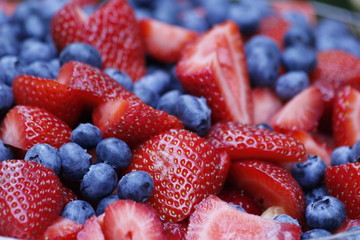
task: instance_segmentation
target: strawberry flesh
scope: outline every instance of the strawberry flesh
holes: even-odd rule
[[[79,223],[73,221],[67,218],[60,217],[52,223],[41,236],[42,237],[38,240],[42,239],[61,240],[76,240],[77,233],[81,230],[83,226]]]

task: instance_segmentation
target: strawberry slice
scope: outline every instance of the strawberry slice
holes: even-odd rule
[[[314,7],[311,2],[301,1],[274,1],[270,3],[272,8],[277,13],[281,15],[287,13],[296,13],[300,14],[306,18],[310,24],[315,25],[317,22],[316,12]]]
[[[182,221],[180,222],[175,222],[177,223],[171,222],[166,222],[163,224],[164,230],[165,235],[167,240],[185,240],[185,236],[187,231],[187,227],[188,225],[187,221]]]
[[[162,228],[162,223],[160,219],[155,210],[151,207],[147,205],[142,203],[138,203],[130,200],[118,200],[111,204],[106,208],[105,213],[103,228],[105,239],[109,240],[130,239],[164,240],[166,239]]]
[[[360,116],[360,92],[352,87],[347,86],[339,91],[334,101],[333,116],[333,135],[337,146],[351,146],[357,142],[360,138],[360,124],[358,120]]]
[[[188,240],[201,240],[205,239],[210,240],[223,240],[234,239],[253,240],[257,239],[280,240],[295,240],[300,239],[301,231],[300,227],[291,223],[282,223],[274,220],[266,219],[262,217],[242,212],[233,207],[215,196],[210,196],[197,205],[195,212],[190,216],[188,232],[186,238]]]
[[[357,184],[360,182],[360,162],[355,163],[349,163],[336,166],[332,166],[327,168],[325,172],[325,182],[328,190],[330,194],[340,199],[345,205],[347,212],[348,218],[353,219],[360,219],[360,199],[359,188]]]
[[[95,11],[91,16],[87,16],[85,12],[76,4],[68,4],[57,12],[52,19],[51,30],[52,37],[56,46],[60,50],[72,43],[77,42],[83,42],[91,45],[98,49],[102,57],[103,63],[102,68],[115,68],[124,71],[135,81],[145,75],[145,63],[143,45],[139,28],[134,14],[132,9],[126,0],[113,0],[108,1]]]
[[[259,29],[257,34],[268,36],[276,42],[280,49],[283,49],[283,40],[286,33],[289,29],[290,28],[290,24],[278,14],[273,14],[262,18],[260,22]]]
[[[176,73],[188,93],[198,96],[204,96],[212,111],[212,118],[214,122],[225,120],[236,121],[246,123],[252,123],[253,119],[252,101],[249,80],[245,60],[245,54],[243,48],[243,44],[239,30],[237,26],[234,22],[229,21],[215,26],[210,30],[191,43],[184,49],[182,57],[178,63],[176,69]]]
[[[48,111],[57,116],[69,125],[73,127],[77,125],[83,111],[83,105],[78,97],[72,89],[58,82],[51,79],[45,79],[37,77],[25,75],[20,75],[13,80],[13,91],[16,104],[21,105],[28,105],[40,107]]]
[[[83,226],[83,227],[77,234],[77,240],[105,240],[101,227],[96,216],[93,216],[86,220],[86,221]]]
[[[184,46],[195,39],[198,35],[198,33],[182,27],[170,24],[153,19],[140,19],[140,29],[145,46],[145,52],[154,58],[160,61],[168,63],[175,63],[180,59]]]
[[[140,170],[148,172],[153,178],[154,182],[154,189],[153,194],[148,201],[159,213],[162,220],[177,222],[182,220],[189,216],[194,210],[194,206],[198,203],[205,197],[211,194],[216,194],[223,185],[228,173],[229,159],[224,159],[206,140],[191,132],[183,129],[177,130],[172,130],[159,134],[151,138],[133,150],[133,159],[127,171],[131,171]]]
[[[41,236],[42,237],[38,239],[61,240],[76,240],[77,233],[81,230],[83,226],[79,223],[73,221],[67,218],[60,217],[52,223]]]
[[[300,130],[308,131],[316,129],[319,120],[322,115],[324,107],[324,103],[322,99],[322,95],[319,89],[313,86],[312,86],[302,91],[289,101],[271,118],[270,123],[274,128],[274,129],[279,131]]]
[[[282,106],[283,105],[281,99],[269,88],[255,88],[253,89],[252,90],[252,94],[254,110],[254,124],[265,123],[269,124],[269,122],[271,118]]]
[[[71,128],[56,116],[47,111],[37,107],[29,106],[17,105],[8,112],[3,121],[0,130],[0,137],[4,143],[23,150],[27,150],[38,143],[46,143],[56,148],[57,148],[67,142],[70,142]]]
[[[262,129],[252,126],[234,122],[221,122],[212,126],[212,127],[206,137],[209,142],[218,150],[225,151],[229,154],[232,162],[245,159],[255,159],[279,163],[299,162],[306,161],[307,157],[304,146],[301,142],[290,136],[267,129]]]
[[[255,198],[257,202],[261,203],[264,209],[274,206],[282,208],[283,212],[302,222],[305,206],[304,194],[301,188],[291,174],[279,166],[266,162],[254,160],[246,160],[233,163],[232,163],[229,176],[230,182],[241,189],[242,189]]]
[[[36,162],[23,160],[7,160],[0,162],[0,214],[1,218],[0,225],[0,236],[6,236],[24,239],[34,239],[39,236],[59,217],[64,206],[61,183],[59,179],[51,169],[43,166]]]

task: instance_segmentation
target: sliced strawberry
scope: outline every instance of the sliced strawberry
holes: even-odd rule
[[[284,131],[295,130],[302,130],[306,131],[315,130],[318,124],[319,119],[322,115],[324,107],[324,103],[322,99],[322,95],[319,89],[315,87],[311,86],[298,94],[284,105],[275,115],[271,118],[270,123],[274,128],[276,130]]]
[[[231,182],[236,186],[244,190],[257,200],[266,209],[274,206],[282,208],[285,213],[302,222],[305,208],[304,194],[301,188],[291,174],[282,168],[271,163],[254,160],[245,160],[233,163],[231,165],[229,177]]]
[[[349,86],[347,86],[339,91],[334,101],[333,116],[333,135],[337,146],[351,146],[357,142],[360,138],[360,125],[359,121],[360,113],[360,92],[357,90]]]
[[[330,194],[340,199],[345,205],[347,212],[348,218],[353,219],[360,219],[360,196],[358,184],[360,181],[360,162],[354,163],[349,163],[336,166],[332,166],[327,168],[325,172],[325,182],[328,190]]]
[[[257,239],[280,240],[295,240],[300,239],[301,231],[300,227],[291,223],[281,223],[277,221],[246,213],[238,210],[215,196],[210,196],[197,205],[194,213],[190,216],[188,232],[186,238],[188,240],[201,240],[205,239],[210,240],[225,240],[232,239],[253,240]]]
[[[278,14],[293,13],[297,13],[303,15],[308,21],[310,23],[314,26],[317,22],[317,18],[315,9],[311,2],[303,1],[274,1],[270,3],[273,10],[274,9]]]
[[[344,223],[335,233],[345,232],[346,231],[351,227],[356,226],[360,226],[360,219],[346,219]]]
[[[209,142],[218,150],[225,151],[229,154],[232,162],[244,159],[255,159],[268,161],[278,163],[283,163],[304,161],[308,158],[305,153],[305,149],[303,144],[294,138],[268,129],[261,129],[254,126],[233,122],[221,122],[212,126],[206,137]]]
[[[212,111],[212,118],[214,122],[225,120],[229,120],[252,124],[253,116],[252,102],[249,79],[246,66],[242,39],[237,25],[233,22],[228,21],[214,27],[191,43],[184,49],[183,55],[176,67],[176,73],[188,93],[198,96],[204,96]]]
[[[21,105],[37,106],[46,110],[57,116],[69,125],[73,127],[77,125],[83,110],[83,105],[73,90],[66,86],[56,81],[49,79],[44,79],[37,77],[25,75],[20,75],[13,80],[13,91],[16,104]]]
[[[167,240],[185,240],[185,237],[187,230],[188,223],[186,221],[183,221],[179,222],[175,222],[177,223],[171,222],[166,222],[162,225],[164,225],[164,232]]]
[[[27,150],[38,143],[46,143],[56,148],[57,148],[67,142],[70,142],[71,128],[56,116],[40,108],[32,106],[17,105],[8,112],[3,121],[0,130],[0,137],[4,143],[23,150]]]
[[[105,239],[109,240],[130,239],[164,240],[166,239],[163,230],[162,223],[160,219],[155,210],[151,207],[142,203],[138,203],[130,200],[118,200],[107,207],[105,211],[104,223],[103,228]]]
[[[282,102],[278,96],[269,88],[256,88],[252,89],[252,94],[254,110],[254,124],[262,123],[266,123],[269,124],[269,121],[274,114],[283,106]]]
[[[148,172],[153,178],[154,182],[154,189],[153,194],[148,201],[159,213],[162,220],[169,221],[178,222],[189,216],[194,211],[194,206],[204,198],[210,194],[216,194],[219,189],[223,185],[228,173],[228,165],[217,151],[206,140],[191,132],[183,129],[177,130],[172,130],[159,134],[151,138],[133,150],[133,159],[127,171],[131,171],[140,170]]]
[[[262,18],[260,22],[258,34],[264,35],[269,37],[273,39],[282,50],[283,46],[283,40],[286,33],[289,29],[290,28],[290,24],[278,14],[273,14]]]
[[[86,221],[83,226],[83,227],[77,234],[77,240],[105,240],[105,238],[100,225],[96,216],[93,216],[86,220]]]
[[[62,186],[59,179],[52,170],[33,161],[19,160],[7,160],[0,162],[0,214],[1,218],[0,225],[0,236],[6,236],[24,239],[34,239],[39,236],[60,216],[64,205],[62,191]]]
[[[144,41],[146,53],[152,57],[160,61],[168,63],[172,63],[176,62],[180,59],[183,49],[185,45],[192,41],[199,35],[198,33],[182,27],[175,25],[173,25],[153,19],[142,19],[139,24],[140,24],[140,30]]]
[[[103,68],[115,68],[124,71],[134,80],[141,78],[145,73],[145,65],[143,45],[139,28],[134,14],[132,9],[126,0],[114,0],[108,1],[95,11],[91,16],[87,16],[85,12],[76,4],[68,4],[57,12],[52,19],[51,33],[56,46],[60,50],[69,44],[76,42],[84,42],[92,45],[99,50],[103,61]]]
[[[67,218],[60,217],[50,225],[42,235],[39,239],[48,240],[76,240],[77,233],[83,228],[82,224],[73,221]]]

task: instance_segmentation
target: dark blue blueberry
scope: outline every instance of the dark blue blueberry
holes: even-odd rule
[[[94,47],[88,44],[79,42],[75,42],[77,43],[70,44],[63,49],[60,53],[59,58],[61,66],[62,65],[68,62],[73,61],[77,61],[85,63],[98,68],[101,68],[102,64],[102,61],[101,56],[98,50]]]
[[[245,51],[247,56],[251,55],[257,48],[265,49],[266,54],[276,62],[280,61],[281,55],[280,49],[273,39],[270,38],[264,35],[257,35],[253,37],[245,44]]]
[[[141,7],[144,8],[148,8],[150,9],[154,7],[156,5],[153,5],[157,2],[153,0],[129,0],[129,2],[133,8],[137,8]]]
[[[320,37],[329,38],[336,37],[340,35],[352,35],[351,31],[347,25],[341,22],[335,20],[329,19],[321,19],[318,23],[316,28],[316,32],[317,38],[322,38]]]
[[[241,33],[245,35],[249,35],[256,32],[258,30],[261,19],[261,12],[258,8],[254,7],[248,7],[250,6],[246,4],[242,4],[241,2],[239,3],[233,3],[231,6],[229,13],[229,20],[231,20],[235,22],[239,26]]]
[[[284,44],[286,48],[291,46],[300,45],[313,48],[314,46],[315,48],[315,36],[314,32],[311,28],[307,27],[298,26],[294,26],[289,29],[285,34],[284,39]]]
[[[286,214],[280,214],[276,216],[273,219],[280,222],[285,223],[292,223],[297,225],[300,226],[300,225],[297,219],[295,219],[292,217]]]
[[[104,70],[104,72],[114,79],[127,89],[130,91],[134,90],[133,89],[133,83],[131,79],[128,74],[119,70],[112,68],[108,68]]]
[[[107,206],[112,203],[119,199],[118,195],[116,194],[112,194],[108,196],[107,196],[100,200],[98,204],[97,203],[96,211],[96,215],[98,216],[104,213]]]
[[[112,166],[117,171],[128,166],[129,165],[132,158],[132,154],[130,149],[128,145],[123,141],[117,138],[106,138],[99,142],[96,147],[96,154],[98,161],[107,163],[108,164]]]
[[[40,16],[36,14],[30,14],[23,23],[22,25],[23,33],[22,33],[25,37],[29,38],[44,39],[47,33],[47,27]]]
[[[317,186],[313,188],[312,188],[306,192],[305,191],[305,195],[306,205],[307,205],[314,201],[316,199],[325,196],[329,195],[326,186],[324,184],[320,184],[322,185]]]
[[[96,126],[90,123],[81,123],[72,131],[71,136],[71,141],[76,143],[82,147],[82,148],[89,149],[95,148],[97,145],[102,139],[102,134],[99,128]]]
[[[11,21],[14,22],[20,23],[25,22],[28,16],[32,14],[36,13],[36,6],[34,1],[23,1],[23,2],[17,5],[11,18]]]
[[[179,79],[176,75],[176,66],[173,66],[170,70],[169,72],[170,76],[170,83],[168,87],[168,91],[175,90],[177,90],[181,92],[184,92],[184,90],[180,80]]]
[[[321,229],[317,228],[315,229],[309,230],[305,232],[303,232],[301,236],[301,240],[314,239],[312,240],[319,238],[329,236],[333,235],[332,234],[332,233],[324,229]]]
[[[319,228],[327,230],[333,232],[340,228],[344,222],[346,218],[346,212],[345,205],[338,199],[334,197],[330,196],[325,196],[315,200],[306,207],[305,216],[307,225],[311,228]]]
[[[57,149],[47,144],[41,143],[35,145],[28,150],[25,155],[24,159],[27,160],[34,161],[53,170],[56,175],[58,175],[60,171],[62,163],[60,156],[60,155]]]
[[[206,100],[203,96],[199,98],[188,94],[184,94],[179,97],[175,105],[175,116],[179,118],[182,122],[185,128],[196,133],[200,136],[205,136],[209,130],[211,126],[211,111],[206,102]]]
[[[57,76],[57,71],[51,63],[52,62],[39,61],[35,61],[26,66],[25,67],[24,73],[28,75],[40,77],[40,78],[55,79]]]
[[[176,24],[177,22],[176,16],[177,14],[177,7],[175,1],[163,0],[154,1],[155,3],[153,11],[153,17],[158,20],[171,24]]]
[[[360,58],[360,40],[353,36],[342,36],[344,37],[339,37],[337,41],[336,42],[337,44],[335,48],[346,52],[354,55],[359,58]]]
[[[266,123],[261,123],[254,125],[258,128],[272,130],[274,130],[273,127]]]
[[[18,41],[13,37],[7,36],[3,34],[1,35],[0,36],[0,57],[6,56],[9,55],[17,55],[20,47]]]
[[[179,15],[178,19],[179,25],[185,28],[198,32],[204,32],[208,30],[210,26],[209,25],[206,18],[203,13],[199,12],[198,9],[193,8],[185,11],[180,12]]]
[[[65,206],[65,207],[62,213],[62,217],[67,218],[75,222],[82,224],[84,224],[86,220],[90,218],[91,216],[95,215],[95,211],[91,205],[87,202],[83,200],[75,200],[70,202]]]
[[[177,90],[173,90],[166,93],[159,98],[158,103],[156,108],[159,110],[162,110],[172,115],[175,115],[176,113],[175,106],[178,100],[178,98],[183,94],[179,91]]]
[[[305,47],[301,45],[294,45],[296,46],[292,46],[285,49],[282,55],[282,61],[284,68],[288,71],[303,71],[307,73],[311,73],[316,66],[317,62],[317,58],[315,50],[308,47]]]
[[[4,143],[1,139],[0,141],[0,162],[5,160],[14,159],[14,155],[12,151],[8,146],[4,145]]]
[[[0,82],[0,115],[4,115],[13,107],[15,103],[14,100],[14,96],[11,87],[5,84]]]
[[[292,71],[284,74],[279,77],[275,83],[275,89],[276,93],[281,99],[286,101],[292,98],[305,89],[309,86],[310,82],[308,76],[305,72],[301,71]]]
[[[52,59],[49,63],[51,70],[52,68],[53,74],[56,78],[57,77],[61,67],[60,64],[60,62],[58,58],[53,58],[55,59]]]
[[[0,82],[4,83],[9,86],[12,85],[13,79],[17,76],[24,73],[24,66],[22,62],[15,56],[5,56],[0,59]]]
[[[360,162],[360,141],[358,141],[352,146],[351,151],[351,162]]]
[[[19,57],[24,64],[29,64],[36,61],[49,61],[56,57],[56,51],[53,46],[47,43],[35,40],[36,39],[30,39],[28,40],[27,40],[22,44],[20,52]]]
[[[120,199],[128,199],[139,202],[144,202],[148,200],[152,195],[154,188],[154,183],[152,178],[150,174],[146,172],[142,171],[133,171],[123,176],[120,180],[118,184],[118,195]]]
[[[335,166],[351,162],[355,162],[354,161],[351,156],[352,150],[349,146],[340,146],[333,150],[332,154],[331,155],[331,165],[334,166]],[[356,163],[356,160],[355,161]]]
[[[259,11],[260,11],[262,17],[264,17],[272,14],[273,12],[273,11],[270,5],[268,0],[242,0],[241,3],[249,7],[250,8],[255,8]]]
[[[323,178],[324,178],[326,166],[325,162],[319,157],[315,155],[309,155],[307,161],[294,164],[291,171],[292,174],[295,179],[303,189],[310,189],[318,185]]]
[[[145,85],[139,84],[134,84],[134,88],[133,90],[134,94],[138,97],[146,104],[154,108],[157,106],[159,98],[159,94],[150,89],[148,89]]]
[[[241,206],[236,204],[230,203],[228,203],[229,205],[235,208],[240,211],[245,212],[247,211]]]
[[[141,20],[139,19],[150,18],[154,17],[152,15],[152,11],[150,9],[146,8],[142,8],[138,7],[140,8],[135,8],[134,10],[136,18],[136,19]]]
[[[220,23],[225,21],[228,17],[230,7],[230,3],[229,1],[217,0],[205,0],[207,1],[203,1],[203,7],[205,10],[206,14],[206,18],[209,24],[212,25]]]
[[[92,201],[98,201],[108,195],[112,193],[116,188],[118,181],[117,174],[112,166],[105,163],[99,163],[97,164],[91,165],[88,171],[84,176],[80,184],[80,189],[81,195],[85,200]]]
[[[158,69],[155,69],[155,70],[151,72],[134,83],[134,88],[139,87],[139,85],[154,92],[155,93],[160,95],[166,91],[169,87],[170,81],[171,81],[170,76],[166,71]]]
[[[5,24],[8,23],[9,19],[7,15],[0,9],[0,26]]]
[[[68,3],[68,1],[64,0],[59,0],[55,1],[51,0],[43,0],[41,1],[41,5],[39,4],[37,5],[42,7],[38,7],[37,10],[38,13],[42,18],[44,22],[50,23],[51,19],[55,13]]]
[[[63,178],[69,181],[80,181],[88,170],[90,166],[91,155],[87,153],[85,149],[84,149],[79,145],[70,141],[69,143],[66,143],[59,148],[59,151],[62,163],[61,174]]]
[[[310,23],[306,17],[302,14],[298,12],[287,12],[287,11],[281,14],[281,15],[285,20],[291,24],[291,27],[299,27],[297,26],[304,27],[311,27],[310,24]]]

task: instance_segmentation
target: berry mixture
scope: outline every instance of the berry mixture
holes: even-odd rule
[[[356,239],[360,238],[360,42],[352,28],[342,22],[318,16],[315,6],[308,1],[221,0],[27,0],[25,1],[0,1],[0,239],[57,240],[238,240],[302,240],[350,235]]]

